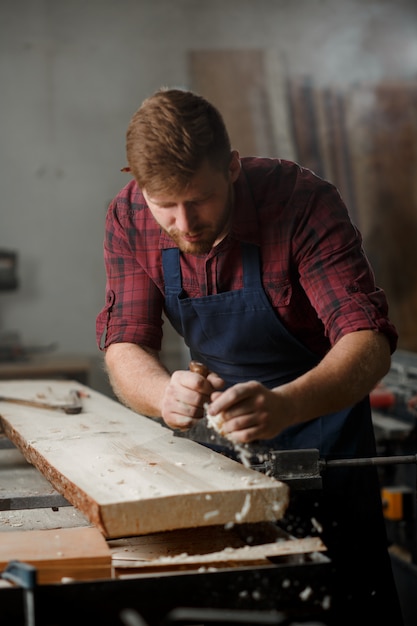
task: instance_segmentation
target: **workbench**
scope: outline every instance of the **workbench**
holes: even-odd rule
[[[331,591],[331,564],[322,548],[316,550],[314,541],[292,551],[266,557],[255,552],[265,544],[283,546],[296,541],[272,522],[249,522],[228,527],[224,525],[159,532],[142,537],[101,537],[109,549],[110,561],[104,562],[102,548],[98,547],[101,559],[95,577],[81,567],[69,577],[54,564],[48,573],[59,577],[53,582],[38,582],[28,587],[3,581],[0,587],[1,622],[11,626],[60,626],[96,624],[114,626],[163,626],[171,624],[291,624],[295,621],[310,619],[325,625]],[[9,544],[13,533],[53,533],[52,537],[84,531],[100,533],[86,514],[68,501],[23,455],[4,434],[0,441],[0,546]],[[31,410],[31,420],[42,419],[38,409],[19,407],[22,415]],[[25,612],[29,593],[33,602],[32,623]],[[176,443],[187,452],[187,445],[200,446],[180,439]],[[38,444],[26,438],[22,444],[23,448]],[[111,408],[118,414],[128,410],[111,404]],[[101,407],[114,402],[100,397]],[[86,399],[86,417],[90,416],[89,405],[90,399]],[[96,393],[88,389],[94,399]],[[201,553],[203,544],[207,553]],[[227,534],[227,543],[222,543]]]
[[[85,355],[49,353],[42,353],[40,354],[31,354],[13,361],[0,361],[0,380],[17,379],[40,379],[51,378],[76,380],[86,385],[90,385],[92,369],[92,359]]]

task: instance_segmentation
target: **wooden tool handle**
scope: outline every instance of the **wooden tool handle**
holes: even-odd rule
[[[67,414],[79,414],[82,410],[82,406],[80,396],[77,390],[71,390],[69,394],[71,400],[69,403],[55,404],[37,400],[33,400],[4,396],[0,396],[0,401],[12,403],[20,405],[43,409],[63,411]]]
[[[197,373],[201,375],[206,378],[207,377],[209,373],[209,369],[203,364],[199,362],[195,361],[191,361],[189,365],[189,370],[195,373]]]

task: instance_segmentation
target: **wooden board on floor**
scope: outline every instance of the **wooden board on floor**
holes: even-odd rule
[[[190,440],[174,436],[172,431],[145,417],[134,413],[117,402],[74,381],[18,381],[0,382],[0,395],[63,402],[74,387],[83,394],[83,412],[73,415],[0,401],[0,419],[5,433],[22,452],[26,459],[35,466],[68,501],[76,507],[108,538],[134,536],[176,529],[232,523],[245,523],[276,520],[282,518],[288,504],[288,488],[285,484],[250,469]]]
[[[101,533],[93,527],[53,530],[43,530],[23,531],[11,533],[0,533],[0,571],[4,570],[9,562],[16,560],[32,565],[37,568],[37,583],[42,584],[59,583],[62,579],[85,580],[92,580],[108,578],[112,578],[111,554],[107,544]]]

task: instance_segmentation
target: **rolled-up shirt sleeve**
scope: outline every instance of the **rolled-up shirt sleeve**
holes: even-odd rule
[[[343,335],[360,330],[374,330],[385,334],[389,340],[392,353],[397,346],[398,334],[388,315],[388,306],[385,292],[376,285],[374,273],[364,250],[360,232],[350,219],[346,208],[336,188],[328,184],[324,184],[311,197],[308,210],[299,226],[295,239],[299,250],[303,250],[303,255],[299,262],[300,282],[324,326],[325,332],[331,344],[335,344]]]
[[[104,245],[104,261],[106,272],[106,286],[105,303],[96,319],[96,335],[97,343],[101,350],[105,350],[112,343],[127,342],[143,345],[158,351],[161,347],[163,322],[162,317],[163,297],[159,288],[150,278],[145,269],[140,256],[141,247],[136,239],[141,236],[140,215],[141,207],[133,207],[123,198],[112,202],[107,212]],[[156,240],[159,233],[154,226]]]

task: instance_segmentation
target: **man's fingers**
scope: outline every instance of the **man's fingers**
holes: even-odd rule
[[[182,431],[186,431],[190,429],[193,425],[194,424],[194,420],[190,418],[182,416],[183,415],[174,415],[173,417],[172,426],[174,429]]]
[[[236,384],[220,394],[212,394],[212,402],[207,409],[212,416],[221,412],[227,411],[230,416],[237,415],[242,412],[242,407],[248,399],[249,403],[246,407],[248,410],[253,403],[253,399],[259,388],[259,383],[250,380],[249,382]]]
[[[212,388],[216,390],[220,390],[224,388],[225,382],[221,377],[214,373],[210,373],[207,378],[207,381],[211,384]]]
[[[250,428],[243,430],[235,430],[228,434],[227,437],[231,442],[242,444],[250,443],[261,439],[260,432],[259,428]]]
[[[177,400],[176,412],[181,415],[188,418],[195,419],[199,419],[203,417],[204,413],[204,407],[199,404],[195,405],[190,403],[188,403],[182,400]]]
[[[204,417],[204,406],[208,404],[210,400],[210,395],[214,389],[223,387],[224,381],[215,374],[201,368],[199,363],[192,363],[189,370],[177,370],[172,374],[170,383],[166,390],[163,405],[163,420],[172,428],[180,430],[187,430]]]

